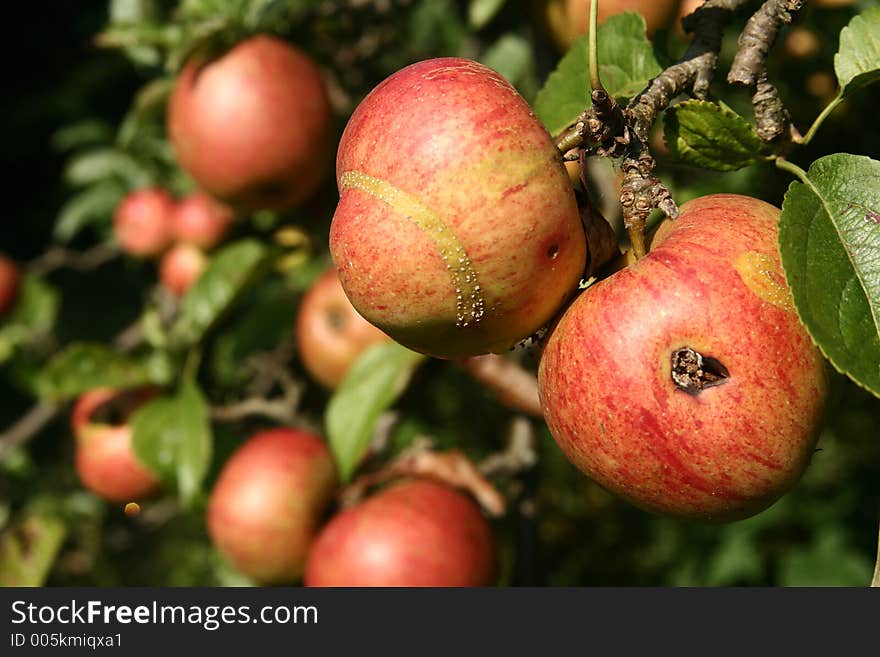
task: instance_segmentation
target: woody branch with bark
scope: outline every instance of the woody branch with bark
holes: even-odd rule
[[[685,31],[693,35],[693,40],[682,58],[652,79],[644,90],[622,107],[604,90],[598,77],[595,30],[595,0],[591,19],[591,105],[581,113],[575,123],[557,136],[556,145],[563,154],[574,150],[621,160],[623,179],[620,195],[624,224],[630,237],[633,253],[637,258],[645,254],[645,227],[648,216],[657,207],[670,217],[676,218],[679,211],[669,191],[654,174],[655,162],[648,145],[651,130],[659,116],[677,97],[687,94],[697,99],[706,99],[717,67],[724,29],[733,19],[737,11],[755,2],[751,0],[708,0],[681,21]],[[788,114],[767,74],[766,59],[781,27],[791,22],[793,15],[805,6],[807,0],[766,0],[747,22],[739,40],[739,48],[728,76],[729,82],[752,87],[757,132],[766,142],[778,139],[790,125]]]

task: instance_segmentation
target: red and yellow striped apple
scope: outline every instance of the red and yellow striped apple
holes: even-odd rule
[[[374,494],[366,500],[340,512],[329,521],[316,540],[309,558],[304,583],[314,587],[345,587],[488,586],[496,579],[495,548],[490,528],[475,501],[444,484],[425,479],[400,481]]]
[[[232,209],[216,200],[209,195],[202,192],[195,192],[178,202],[172,220],[172,227],[174,236],[178,241],[192,244],[204,250],[209,250],[218,245],[234,221],[234,213]]]
[[[390,338],[360,316],[348,300],[335,271],[331,268],[315,281],[304,296],[299,309],[296,327],[296,338],[299,356],[306,369],[319,383],[330,389],[339,385],[349,369],[364,351],[375,344],[390,341]]]
[[[540,392],[548,426],[569,460],[599,484],[645,510],[693,520],[726,521],[750,516],[770,506],[799,480],[813,454],[826,396],[827,378],[824,361],[799,320],[782,269],[777,245],[779,209],[745,196],[718,194],[683,204],[680,217],[657,235],[651,251],[645,258],[586,289],[571,305],[553,329],[543,352],[539,369]]]
[[[19,268],[14,261],[5,255],[0,254],[0,318],[4,315],[12,308],[18,296],[21,280],[21,276]]]
[[[438,357],[453,358],[507,350],[548,322],[577,287],[586,259],[585,239],[571,185],[556,147],[525,101],[507,81],[487,67],[467,59],[443,58],[420,62],[400,70],[375,88],[357,108],[344,131],[337,155],[337,180],[341,196],[331,225],[330,248],[343,288],[352,304],[366,319],[406,347]]]
[[[207,528],[213,543],[235,568],[262,584],[294,583],[302,574],[308,553],[322,516],[332,498],[337,482],[336,468],[326,445],[319,436],[303,430],[280,428],[262,431],[254,435],[233,454],[225,464],[210,497],[207,512]]]
[[[162,256],[159,266],[159,278],[164,287],[178,297],[182,297],[201,275],[207,265],[207,259],[204,253],[195,245],[188,243],[178,243]]]
[[[167,130],[180,164],[202,188],[231,205],[244,209],[288,209],[306,199],[316,190],[326,171],[331,151],[331,112],[322,76],[312,60],[287,42],[269,35],[258,35],[241,42],[217,59],[206,61],[198,58],[189,61],[179,75],[168,107]]]
[[[117,502],[130,502],[150,497],[160,490],[159,477],[137,458],[132,447],[133,432],[128,418],[137,408],[155,394],[152,390],[119,391],[111,389],[97,389],[85,393],[79,398],[72,411],[72,427],[76,441],[75,466],[82,485],[106,500]]]
[[[115,237],[124,252],[136,257],[152,257],[161,254],[172,242],[172,217],[176,203],[169,193],[162,188],[152,187],[137,190],[130,193],[122,200],[115,211],[113,227]]]

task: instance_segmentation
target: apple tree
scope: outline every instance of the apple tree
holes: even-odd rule
[[[6,170],[9,194],[0,258],[0,585],[109,585],[869,585],[876,560],[880,477],[880,138],[873,115],[880,95],[880,2],[815,0],[593,0],[91,0],[62,8],[46,31],[56,48],[13,37],[11,56],[32,71],[12,84]]]

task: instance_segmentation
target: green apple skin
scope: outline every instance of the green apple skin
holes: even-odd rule
[[[603,487],[642,508],[660,514],[700,521],[728,521],[752,516],[771,505],[800,479],[814,451],[827,391],[826,364],[797,317],[781,265],[777,242],[779,209],[745,196],[719,194],[703,197],[682,205],[680,217],[656,239],[648,256],[585,290],[570,306],[549,335],[539,367],[540,393],[549,429],[571,462]],[[691,394],[672,381],[672,353],[686,346],[723,364],[730,376],[725,382]]]
[[[507,350],[551,320],[577,286],[585,265],[586,247],[575,198],[560,156],[548,133],[513,87],[496,72],[469,59],[443,58],[420,62],[400,70],[375,88],[355,111],[343,134],[337,156],[337,180],[341,196],[331,225],[330,250],[346,295],[360,314],[398,342],[417,351],[441,358],[457,358]]]

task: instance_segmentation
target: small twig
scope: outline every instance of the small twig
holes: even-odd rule
[[[767,69],[767,56],[782,26],[790,23],[793,14],[801,10],[806,4],[806,0],[766,0],[747,22],[739,38],[739,48],[727,77],[728,82],[754,88],[753,103],[755,114],[756,131],[763,140],[772,141],[787,133],[790,117],[782,102],[777,89],[769,80]]]
[[[35,404],[11,426],[0,435],[0,460],[13,450],[31,440],[68,407],[68,404],[60,403],[55,404],[41,400]],[[121,350],[125,352],[133,350],[142,344],[144,338],[140,318],[114,337],[114,344]]]
[[[500,355],[488,354],[458,361],[459,365],[469,374],[493,393],[504,406],[518,412],[524,413],[533,417],[542,418],[543,412],[539,397],[537,380],[535,375],[511,360]]]
[[[59,413],[62,406],[45,402],[38,402],[0,435],[0,461],[17,447],[25,443],[45,428]]]
[[[620,194],[624,223],[630,238],[634,255],[640,258],[645,252],[645,227],[648,216],[654,208],[659,208],[672,218],[678,217],[678,209],[668,190],[653,173],[655,163],[648,147],[650,132],[660,113],[678,96],[689,91],[697,98],[705,98],[716,69],[724,29],[735,11],[751,0],[708,0],[682,21],[685,30],[694,33],[694,39],[682,59],[662,72],[648,84],[645,90],[633,98],[625,109],[619,108],[611,97],[601,89],[592,91],[592,105],[579,115],[574,124],[557,137],[555,144],[564,153],[588,143],[597,144],[596,153],[607,157],[622,158],[623,181]]]
[[[502,516],[506,511],[506,499],[480,472],[470,459],[462,452],[458,450],[442,452],[431,451],[431,442],[426,439],[419,439],[387,466],[380,470],[362,475],[354,482],[340,491],[338,498],[342,506],[350,506],[364,497],[370,488],[387,481],[401,477],[427,477],[435,479],[453,487],[465,490],[470,493],[489,514],[498,517]]]
[[[245,398],[237,402],[226,405],[211,407],[211,419],[222,422],[235,422],[254,417],[260,417],[267,418],[288,426],[306,426],[304,420],[298,413],[299,405],[302,397],[304,386],[286,372],[278,370],[276,379],[282,390],[281,396],[271,398],[262,395]]]
[[[630,147],[621,165],[624,175],[620,198],[623,209],[624,224],[631,239],[633,253],[638,259],[646,253],[645,238],[645,227],[648,216],[654,208],[659,208],[672,218],[678,217],[678,209],[667,188],[653,174],[655,163],[648,148],[650,132],[660,112],[667,108],[673,99],[689,90],[695,98],[705,98],[716,69],[724,28],[736,10],[750,0],[707,0],[704,4],[681,21],[685,30],[694,33],[694,39],[682,59],[653,79],[645,90],[630,101],[625,113],[633,133]]]
[[[78,271],[90,271],[98,268],[110,261],[120,256],[120,251],[113,246],[106,244],[99,244],[84,251],[76,251],[58,246],[52,246],[41,255],[28,263],[26,268],[29,273],[42,276],[62,268],[72,269]]]
[[[508,430],[507,444],[504,450],[491,455],[484,459],[478,466],[480,471],[486,476],[505,475],[514,475],[534,466],[537,462],[536,437],[532,425],[528,419],[518,416],[513,419]]]

